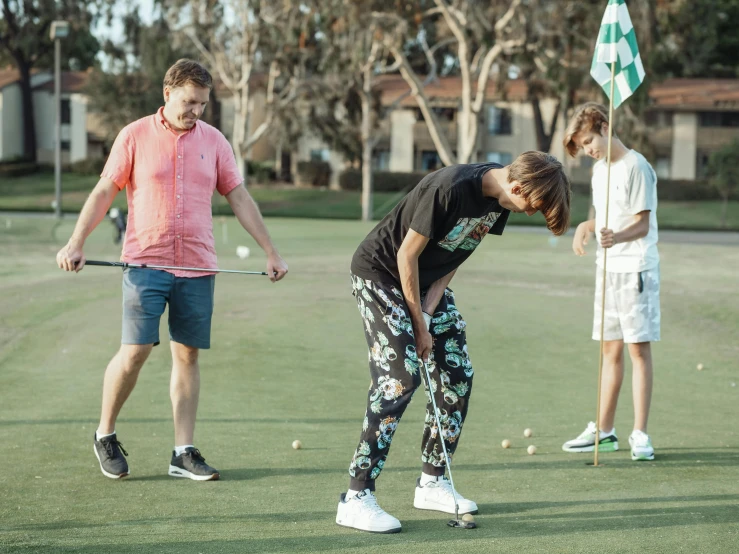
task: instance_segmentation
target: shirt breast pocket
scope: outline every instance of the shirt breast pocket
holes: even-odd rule
[[[194,152],[187,167],[190,172],[189,179],[191,183],[200,187],[204,186],[213,191],[216,185],[216,177],[217,173],[216,168],[217,161],[215,151],[210,151],[203,149]]]

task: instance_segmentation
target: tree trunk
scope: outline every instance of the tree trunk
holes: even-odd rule
[[[539,151],[549,153],[556,127],[562,102],[558,101],[555,108],[555,111],[550,122],[548,132],[545,128],[545,124],[538,96],[531,95],[530,100],[534,115],[534,121],[537,140],[537,148]]]
[[[30,66],[24,60],[16,58],[16,63],[20,73],[20,83],[22,102],[23,140],[23,147],[24,157],[30,161],[35,163],[37,160],[37,146],[35,130],[35,122],[31,81]]]
[[[372,157],[373,147],[371,133],[371,103],[372,67],[368,63],[363,74],[362,109],[362,126],[361,130],[362,142],[362,221],[371,221],[373,218],[373,192],[372,169]]]

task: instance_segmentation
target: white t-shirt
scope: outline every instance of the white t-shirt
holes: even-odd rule
[[[617,244],[608,250],[607,263],[607,270],[616,273],[638,272],[653,268],[659,264],[658,241],[658,230],[656,214],[657,204],[657,179],[655,171],[646,159],[636,151],[630,150],[623,158],[611,164],[610,197],[608,227],[615,232],[620,231],[634,223],[634,215],[649,209],[649,232],[644,238]],[[607,176],[607,165],[605,160],[600,160],[595,164],[592,178],[593,200],[596,214],[595,233],[598,243],[596,261],[600,267],[603,263],[603,249],[600,245],[600,230],[605,227]]]

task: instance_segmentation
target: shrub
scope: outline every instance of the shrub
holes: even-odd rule
[[[25,161],[16,161],[12,162],[4,162],[0,163],[0,177],[15,177],[33,174],[40,170],[40,166],[36,163]]]
[[[315,160],[303,161],[297,163],[297,180],[296,184],[299,186],[305,186],[326,187],[330,184],[331,171],[331,167],[328,162]]]
[[[102,173],[106,160],[101,157],[93,157],[79,160],[68,165],[68,171],[81,175],[99,175]]]
[[[252,177],[254,182],[259,183],[264,183],[276,180],[276,175],[272,164],[268,162],[248,161],[247,164],[247,174]]]
[[[426,174],[422,172],[403,172],[373,171],[373,190],[379,192],[405,192],[409,191],[417,185]],[[362,172],[358,169],[349,169],[342,172],[339,177],[339,184],[341,189],[346,190],[361,190],[362,186]]]

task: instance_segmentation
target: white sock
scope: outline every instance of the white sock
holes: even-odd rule
[[[608,431],[604,431],[602,428],[600,431],[600,437],[601,439],[606,437],[615,433],[615,427]]]
[[[112,433],[106,434],[101,434],[99,430],[98,429],[95,433],[95,439],[98,441],[102,439],[102,438],[106,438],[111,436],[115,434],[116,433],[115,429]]]
[[[422,474],[420,480],[420,484],[422,487],[431,482],[435,482],[440,480],[444,476],[439,476],[429,475],[425,473],[422,472]]]
[[[180,446],[175,446],[174,448],[176,457],[177,456],[178,456],[185,452],[185,449],[195,447],[192,445],[184,445]]]

